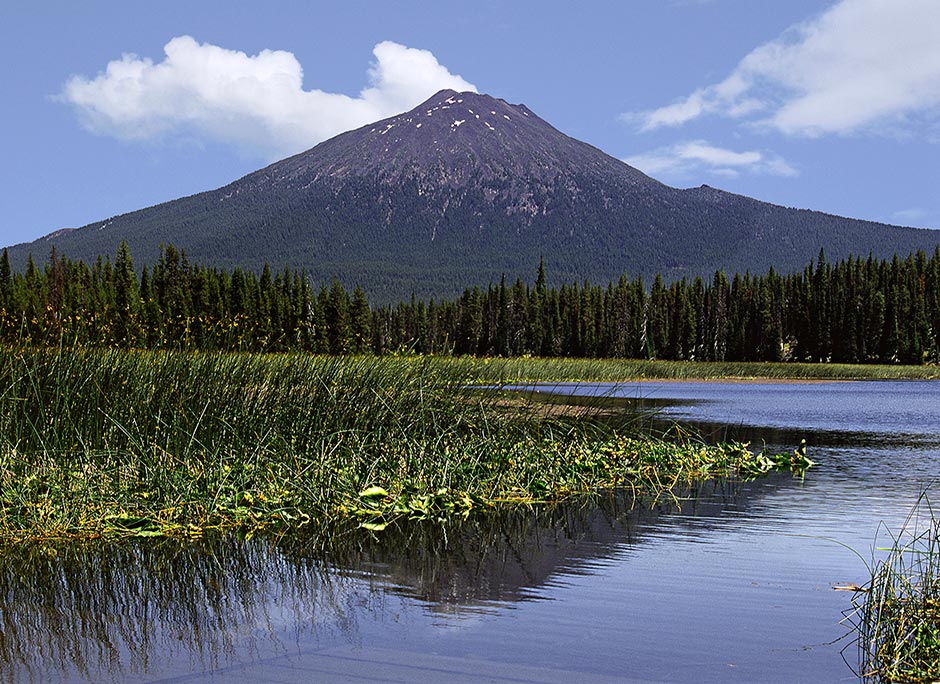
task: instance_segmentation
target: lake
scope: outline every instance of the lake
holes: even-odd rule
[[[867,582],[874,546],[890,544],[885,529],[898,531],[921,492],[940,474],[940,383],[879,381],[827,383],[648,382],[617,384],[557,384],[540,391],[617,398],[640,409],[654,431],[676,422],[692,425],[710,438],[743,439],[789,451],[806,438],[814,465],[803,479],[780,473],[754,482],[714,481],[685,488],[658,500],[635,501],[629,491],[578,500],[554,508],[518,510],[443,526],[418,524],[371,539],[351,530],[310,530],[284,539],[211,537],[186,543],[168,540],[16,549],[0,558],[0,682],[416,682],[852,682],[856,654],[849,628],[840,622],[853,597],[832,585]]]

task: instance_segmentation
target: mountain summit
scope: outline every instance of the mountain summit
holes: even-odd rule
[[[439,187],[462,188],[487,184],[500,189],[499,198],[506,199],[504,181],[510,179],[550,186],[564,176],[582,175],[595,178],[615,176],[632,185],[655,182],[635,169],[559,132],[523,105],[513,105],[486,95],[443,90],[414,110],[338,136],[309,151],[273,166],[269,170],[279,174],[290,168],[302,174],[314,169],[335,179],[372,176],[389,185],[418,178],[429,191]]]
[[[715,270],[762,272],[771,266],[783,271],[802,268],[824,248],[831,259],[872,253],[884,258],[918,249],[933,250],[940,241],[940,232],[901,228],[777,206],[703,186],[685,190],[671,188],[591,146],[562,134],[526,107],[481,94],[443,90],[410,111],[334,137],[305,152],[273,164],[225,187],[98,222],[74,231],[60,232],[10,250],[15,263],[23,263],[28,252],[42,259],[52,247],[71,258],[94,259],[100,254],[113,255],[122,240],[127,240],[138,263],[155,260],[161,243],[185,248],[192,261],[223,266],[305,268],[317,281],[339,277],[346,285],[361,284],[375,301],[390,301],[410,296],[452,296],[467,286],[533,274],[542,257],[553,280],[609,280],[624,274],[708,275]]]

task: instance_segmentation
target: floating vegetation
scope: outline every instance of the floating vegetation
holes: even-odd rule
[[[863,680],[873,682],[926,683],[940,681],[940,520],[936,517],[928,499],[924,493],[901,532],[892,538],[892,547],[880,550],[888,552],[887,557],[873,564],[871,582],[865,587],[854,587],[856,594],[853,622],[858,634],[859,661]]]
[[[0,538],[8,540],[168,535],[197,537],[210,529],[238,529],[249,535],[260,529],[297,526],[328,519],[352,518],[376,533],[398,520],[438,520],[497,505],[561,500],[577,493],[627,486],[658,492],[690,479],[727,475],[756,476],[773,469],[806,468],[789,455],[752,454],[744,444],[706,445],[680,432],[668,439],[645,439],[584,414],[574,417],[508,409],[498,392],[483,392],[470,386],[501,381],[495,363],[415,357],[393,358],[99,350],[37,350],[22,348],[0,352]]]
[[[802,473],[811,461],[797,467],[789,454],[754,453],[743,443],[705,445],[695,441],[677,442],[646,438],[615,437],[610,439],[580,440],[574,445],[549,441],[542,444],[523,440],[503,466],[489,464],[490,473],[481,472],[471,490],[442,488],[428,493],[412,485],[390,491],[380,486],[371,486],[346,502],[340,511],[364,520],[360,526],[373,531],[382,531],[392,522],[403,519],[444,521],[456,515],[467,517],[474,510],[502,504],[526,504],[561,501],[580,493],[629,487],[638,488],[645,494],[665,493],[691,481],[730,475],[748,479],[762,476],[773,470],[791,470]]]
[[[802,475],[810,467],[814,465],[813,461],[807,457],[806,452],[807,448],[805,438],[792,453],[771,453],[765,449],[758,453],[753,454],[751,458],[743,460],[738,469],[740,475],[745,479],[760,477],[772,471],[788,470],[796,474]]]
[[[7,683],[163,681],[191,678],[194,671],[219,670],[258,661],[259,653],[293,655],[327,639],[357,644],[363,622],[389,623],[401,616],[391,594],[419,600],[433,615],[475,616],[550,589],[556,574],[604,560],[612,544],[642,544],[665,516],[675,524],[695,526],[695,515],[723,510],[728,501],[744,502],[748,495],[742,484],[724,479],[677,489],[675,497],[655,505],[625,490],[570,499],[557,505],[492,508],[469,517],[391,526],[382,534],[363,533],[354,519],[303,528],[286,535],[260,535],[246,542],[235,534],[209,533],[195,540],[172,538],[73,543],[54,541],[6,547],[0,555],[0,681]]]

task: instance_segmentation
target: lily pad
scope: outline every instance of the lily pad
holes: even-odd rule
[[[359,498],[364,499],[383,498],[388,496],[388,492],[384,488],[377,486],[372,486],[362,490],[359,494]]]

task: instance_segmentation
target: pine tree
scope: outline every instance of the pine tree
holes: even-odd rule
[[[884,321],[879,352],[879,359],[881,363],[897,363],[899,359],[899,353],[901,344],[900,335],[900,317],[899,313],[901,296],[898,281],[898,260],[895,256],[891,268],[887,272],[888,278],[885,283],[885,294]]]
[[[157,301],[162,313],[164,323],[165,343],[175,347],[187,345],[190,311],[190,298],[189,265],[184,252],[179,251],[170,243],[161,249],[160,255],[152,273],[153,285]]]
[[[502,275],[496,299],[496,309],[495,326],[492,336],[493,345],[495,353],[500,356],[509,356],[509,297],[505,280],[505,275]]]
[[[328,349],[331,354],[348,354],[352,345],[352,328],[349,311],[350,307],[349,296],[336,278],[332,283],[326,303],[325,315],[328,331]]]
[[[758,294],[755,302],[758,320],[754,322],[759,325],[759,335],[756,341],[757,347],[753,356],[754,360],[771,361],[780,361],[783,347],[783,334],[780,316],[775,295],[775,275],[772,269],[766,277],[759,279]]]
[[[272,316],[275,297],[271,271],[269,265],[265,263],[261,276],[258,282],[251,321],[254,339],[254,351],[271,351],[275,344],[274,336],[276,328]]]
[[[27,265],[22,281],[22,286],[16,290],[15,295],[17,300],[16,307],[21,313],[24,325],[23,330],[29,339],[37,343],[44,343],[44,330],[43,301],[45,297],[44,292],[44,280],[36,266],[31,253],[27,261]]]
[[[13,301],[13,283],[12,272],[9,259],[8,249],[4,248],[0,260],[0,311],[7,313],[11,312]]]
[[[358,284],[353,292],[351,304],[352,348],[353,353],[362,354],[371,351],[372,345],[372,314],[364,291]]]
[[[667,357],[669,350],[669,318],[668,291],[664,284],[661,276],[657,275],[654,279],[648,304],[646,331],[647,348],[646,352],[647,358],[653,359]]]
[[[312,330],[313,350],[315,353],[324,354],[329,353],[329,328],[327,320],[327,301],[329,297],[329,293],[325,285],[321,285],[318,295],[312,301]]]
[[[142,315],[143,341],[147,348],[156,349],[163,345],[163,316],[153,287],[153,283],[147,266],[145,265],[141,276],[140,287],[140,294],[142,302]]]
[[[535,290],[538,294],[543,295],[547,288],[546,272],[544,258],[541,257],[536,280]]]
[[[126,242],[122,241],[117,252],[114,271],[115,287],[114,337],[118,345],[124,347],[136,347],[140,341],[140,335],[139,318],[141,303],[140,293],[136,274],[134,270],[129,246]]]
[[[482,295],[478,287],[465,291],[458,303],[458,326],[455,338],[455,351],[459,354],[474,354],[478,352],[483,323]]]
[[[813,348],[814,360],[823,362],[830,360],[832,353],[832,315],[830,283],[831,269],[826,260],[824,251],[821,247],[813,280],[814,307],[813,305],[812,332],[815,337]]]
[[[938,245],[928,264],[925,279],[925,301],[928,330],[928,347],[926,351],[929,361],[933,363],[940,363],[940,247]]]

